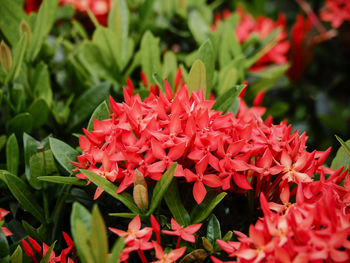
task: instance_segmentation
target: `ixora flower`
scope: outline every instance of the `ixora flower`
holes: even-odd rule
[[[235,231],[238,237],[238,242],[217,240],[222,249],[231,257],[235,257],[240,262],[349,262],[350,258],[350,214],[348,208],[348,202],[350,190],[348,182],[350,181],[348,171],[340,172],[338,170],[333,172],[330,180],[324,178],[317,182],[298,183],[296,203],[289,203],[289,188],[285,188],[285,191],[281,195],[281,199],[285,205],[276,204],[272,202],[268,203],[263,194],[260,199],[264,217],[260,218],[256,224],[250,226],[249,232],[249,236],[239,232]],[[346,183],[344,188],[335,183],[342,181],[346,177]],[[310,187],[312,190],[312,196],[310,196]],[[321,182],[323,187],[318,187]]]
[[[10,212],[4,209],[0,208],[0,222],[2,221],[3,217],[4,217],[8,214],[10,213]],[[3,232],[5,236],[11,236],[12,234],[12,232],[5,227],[1,227],[1,231]]]
[[[179,179],[179,183],[194,183],[193,194],[196,203],[201,203],[206,194],[206,187],[232,192],[243,193],[253,188],[257,198],[262,191],[269,200],[278,200],[280,192],[280,184],[285,181],[290,185],[300,182],[312,181],[313,174],[318,171],[329,154],[330,149],[324,152],[316,151],[310,153],[306,151],[306,134],[299,135],[297,131],[291,132],[291,126],[283,122],[274,125],[270,117],[264,122],[261,117],[266,109],[260,106],[261,98],[252,108],[248,108],[242,98],[236,117],[231,113],[223,114],[212,109],[215,101],[205,99],[201,90],[189,94],[187,86],[183,85],[174,96],[168,82],[165,80],[165,95],[161,92],[152,92],[143,102],[138,94],[132,95],[133,86],[128,83],[128,89],[124,89],[124,103],[117,103],[111,96],[110,101],[111,111],[110,118],[103,120],[94,120],[92,132],[84,129],[85,136],[80,136],[79,141],[83,153],[73,163],[78,169],[87,169],[112,182],[119,184],[118,193],[125,192],[134,182],[136,168],[145,177],[146,184],[160,179],[167,168],[174,162],[178,164],[174,175]],[[102,193],[102,189],[98,188],[95,195],[95,199]],[[84,173],[77,173],[77,177],[85,179]]]
[[[325,6],[324,7],[321,11],[321,12],[320,16],[323,21],[331,22],[332,27],[335,28],[339,28],[344,22],[345,21],[350,21],[350,2],[347,0],[326,0]]]
[[[64,232],[63,231],[63,236],[68,247],[62,250],[60,255],[56,257],[54,250],[50,255],[49,259],[49,263],[54,263],[58,262],[63,263],[71,263],[78,262],[74,248],[74,244],[72,240],[69,236],[69,235]],[[22,239],[22,244],[24,251],[29,258],[34,262],[37,263],[39,262],[37,258],[38,258],[42,259],[46,253],[49,249],[49,246],[44,243],[43,244],[42,246],[36,241],[32,238],[28,237],[29,244],[25,239]],[[70,257],[68,257],[68,256],[70,252],[73,256],[74,260]]]
[[[178,248],[180,249],[175,249],[165,254],[161,246],[157,243],[153,241],[153,246],[154,244],[156,258],[158,259],[157,261],[153,261],[153,263],[170,263],[174,262],[180,258],[185,252],[186,251],[186,247]]]
[[[239,42],[243,43],[247,41],[253,34],[257,35],[260,39],[264,39],[274,30],[280,27],[281,31],[275,37],[276,44],[261,58],[251,67],[251,70],[259,70],[268,65],[273,64],[283,64],[288,62],[287,55],[290,47],[290,43],[286,39],[287,35],[285,30],[286,24],[285,15],[280,14],[276,22],[269,18],[265,16],[260,16],[255,19],[249,14],[245,12],[242,7],[238,7],[236,10],[240,19],[240,21],[235,30],[236,35]],[[216,30],[216,25],[221,19],[220,15],[216,14],[214,24],[212,30]],[[223,19],[227,18],[231,15],[230,11],[226,10],[223,14]]]

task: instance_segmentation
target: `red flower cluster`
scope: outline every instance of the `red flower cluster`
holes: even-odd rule
[[[49,263],[54,263],[58,262],[63,263],[71,263],[78,262],[74,248],[74,244],[72,240],[69,236],[69,235],[64,232],[63,231],[63,236],[68,247],[62,250],[60,255],[56,257],[55,252],[53,251],[50,256],[49,261]],[[24,251],[29,258],[35,263],[39,262],[37,258],[38,258],[42,259],[50,247],[44,243],[43,244],[42,246],[36,241],[32,238],[28,236],[28,240],[30,244],[22,238],[22,244]],[[74,260],[72,258],[68,257],[69,253],[72,253]]]
[[[344,21],[350,21],[350,1],[346,0],[327,0],[325,4],[325,6],[321,12],[320,16],[323,21],[331,22],[332,27],[334,28],[338,28],[342,25]]]
[[[255,185],[256,197],[262,191],[271,200],[277,200],[279,196],[280,182],[295,183],[312,181],[313,174],[317,172],[329,154],[330,149],[325,152],[307,152],[305,144],[307,138],[305,134],[300,136],[297,131],[291,132],[291,126],[283,122],[277,125],[272,125],[272,117],[264,122],[261,117],[266,109],[258,106],[248,108],[242,99],[237,117],[230,113],[224,115],[212,109],[214,101],[204,99],[202,91],[194,92],[189,98],[187,86],[183,86],[174,97],[167,81],[165,81],[166,95],[151,93],[143,102],[138,94],[133,96],[129,90],[124,90],[125,103],[117,103],[110,97],[111,118],[102,121],[94,120],[94,129],[90,132],[84,129],[85,136],[80,136],[79,141],[83,154],[78,157],[78,162],[71,162],[79,169],[87,169],[112,182],[120,183],[117,193],[121,193],[133,183],[135,169],[141,172],[146,179],[159,180],[166,169],[174,162],[178,163],[175,176],[184,178],[189,183],[194,181],[193,195],[197,203],[201,203],[206,194],[205,186],[235,192],[244,192]],[[104,191],[98,188],[95,199]],[[79,172],[76,176],[83,179],[87,178]]]
[[[2,221],[3,217],[4,217],[8,214],[10,213],[10,212],[4,209],[0,208],[0,222]],[[5,236],[11,236],[12,234],[10,230],[9,230],[5,227],[1,227],[1,231],[3,232]]]
[[[256,20],[249,14],[244,12],[243,7],[238,7],[236,11],[240,17],[240,21],[235,31],[238,41],[242,43],[246,41],[255,33],[260,39],[264,39],[275,29],[279,28],[282,30],[276,35],[275,41],[278,43],[270,49],[250,70],[257,70],[261,69],[266,66],[272,64],[283,64],[288,61],[287,56],[290,47],[290,43],[286,39],[287,36],[285,28],[286,27],[286,23],[284,15],[279,15],[278,20],[275,22],[271,19],[265,16],[258,16]],[[212,28],[214,31],[216,28],[216,23],[221,20],[220,15],[215,15],[215,22]],[[224,19],[230,16],[230,11],[226,11],[222,14]]]
[[[95,15],[99,22],[105,25],[107,24],[108,14],[113,2],[113,0],[59,0],[59,4],[62,5],[71,5],[79,12],[86,13],[89,8],[94,15]],[[30,14],[32,12],[36,12],[39,8],[41,4],[42,0],[25,0],[25,9],[27,14]]]
[[[297,188],[296,203],[290,203],[289,199],[290,195],[289,187],[285,187],[281,194],[283,205],[271,202],[269,204],[263,194],[260,199],[264,216],[255,225],[251,225],[249,231],[249,237],[238,231],[234,232],[238,235],[238,242],[217,240],[219,244],[230,257],[235,257],[241,262],[350,262],[350,215],[349,211],[350,197],[350,176],[347,171],[341,172],[342,168],[331,172],[331,176],[327,179],[322,171],[320,180],[308,183],[299,183]],[[345,188],[337,185],[343,181],[345,176]]]
[[[185,240],[194,244],[195,240],[195,236],[193,234],[198,231],[202,224],[191,225],[187,227],[183,227],[178,224],[174,219],[171,219],[171,226],[174,231],[165,230],[161,231],[165,234],[178,236],[178,241],[175,249],[171,252],[165,253],[160,245],[160,227],[158,223],[153,215],[151,215],[151,223],[152,227],[146,227],[141,229],[141,221],[138,214],[129,224],[127,231],[124,231],[110,227],[109,230],[114,233],[121,237],[124,237],[124,242],[126,246],[123,251],[120,258],[120,262],[127,261],[131,252],[136,250],[142,262],[147,262],[146,258],[143,251],[146,250],[155,249],[157,259],[160,259],[154,262],[174,262],[182,256],[186,252],[186,247],[179,248],[179,246],[181,239]],[[156,234],[157,242],[154,241],[150,242],[151,237],[153,232]]]

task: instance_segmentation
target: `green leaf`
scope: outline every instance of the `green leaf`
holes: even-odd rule
[[[219,74],[218,94],[219,96],[223,94],[231,88],[235,86],[238,80],[238,76],[237,69],[235,68],[231,68],[227,70],[222,70]]]
[[[110,118],[109,109],[107,104],[106,101],[103,101],[94,111],[90,118],[87,128],[88,132],[89,131],[93,130],[93,120],[95,119],[100,120],[104,120]]]
[[[40,62],[36,67],[32,77],[32,81],[33,91],[34,97],[40,99],[40,98],[44,100],[49,108],[51,107],[53,94],[51,86],[50,74],[48,68],[48,66],[42,62]]]
[[[214,110],[219,111],[225,113],[235,101],[238,96],[243,89],[244,89],[245,85],[237,85],[237,86],[232,88],[227,91],[222,95],[218,97],[213,107]]]
[[[37,99],[31,104],[28,110],[29,112],[32,116],[34,121],[33,122],[33,129],[35,129],[39,128],[46,123],[50,113],[50,111],[47,104],[44,99]]]
[[[21,113],[17,115],[9,121],[8,126],[8,132],[10,133],[14,133],[19,136],[22,135],[23,132],[30,133],[32,130],[33,123],[33,119],[31,114],[26,112],[27,113]]]
[[[5,83],[7,83],[14,80],[18,75],[20,71],[22,64],[27,45],[27,36],[28,35],[24,34],[16,45],[13,51],[13,62],[9,72],[5,80]]]
[[[68,129],[72,129],[81,123],[91,115],[95,108],[105,100],[108,96],[110,89],[110,83],[103,83],[98,85],[93,88],[89,89],[78,98],[75,103],[72,111],[71,122]]]
[[[338,150],[335,157],[332,162],[331,164],[331,168],[333,169],[337,169],[344,165],[345,170],[346,169],[350,169],[350,158],[347,152],[349,147],[350,147],[350,140],[347,140],[345,143],[342,139],[341,147]],[[337,136],[337,139],[341,139]]]
[[[8,243],[6,238],[0,226],[0,258],[1,262],[6,262],[4,258],[8,256],[10,252]]]
[[[72,163],[71,165],[70,161],[74,161],[76,160],[78,155],[79,155],[77,151],[67,144],[57,139],[50,137],[49,139],[50,147],[55,158],[58,162],[64,169],[69,175],[73,174],[72,170],[77,167],[75,167]]]
[[[99,259],[99,262],[103,263],[107,262],[108,247],[108,243],[105,224],[101,214],[97,206],[98,205],[95,205],[92,210],[92,236],[91,243],[93,248],[93,253],[95,254],[95,258]]]
[[[30,61],[34,60],[38,54],[41,48],[55,21],[58,7],[58,0],[44,0],[40,7],[40,8],[36,17],[34,27],[32,31],[33,32],[32,37],[31,43],[30,43],[28,51],[27,56]]]
[[[138,214],[132,213],[109,213],[109,217],[110,216],[125,218],[133,218]]]
[[[174,178],[174,174],[176,170],[177,164],[178,163],[173,163],[168,169],[162,176],[160,180],[156,183],[155,187],[154,187],[152,196],[149,210],[146,215],[148,216],[152,214],[154,211],[159,205],[161,201],[169,186]]]
[[[201,46],[198,51],[198,59],[199,59],[204,63],[206,72],[206,85],[208,90],[207,95],[210,94],[211,86],[212,88],[214,74],[215,68],[215,56],[213,48],[213,46],[210,40],[208,38],[208,40],[204,42]]]
[[[1,135],[0,138],[0,152],[6,144],[7,140],[7,138],[5,134],[3,135]]]
[[[126,0],[115,0],[112,7],[111,11],[109,12],[108,21],[108,27],[116,33],[116,35],[118,46],[117,45],[118,50],[119,58],[118,62],[121,70],[124,68],[128,61],[127,51],[128,49],[128,41],[129,19],[129,12]]]
[[[203,43],[209,38],[210,34],[210,27],[205,21],[202,16],[198,11],[194,10],[195,11],[190,12],[189,16],[188,23],[189,28],[192,33],[194,38],[198,44],[202,44]]]
[[[14,135],[16,134],[10,134],[12,135],[8,138],[6,146],[6,162],[7,166],[6,166],[8,171],[13,174],[16,175],[18,174],[19,158],[19,148],[16,136]]]
[[[86,186],[86,181],[83,180],[76,177],[55,176],[54,176],[41,176],[36,178],[39,179],[37,180],[48,182],[62,184],[74,185],[81,186]]]
[[[125,246],[124,242],[124,238],[122,237],[120,237],[114,244],[111,252],[111,256],[109,258],[107,262],[110,263],[120,262],[119,261],[119,259],[122,252]]]
[[[30,213],[41,222],[44,223],[45,221],[44,217],[44,213],[40,205],[36,202],[35,197],[31,192],[29,188],[25,182],[24,182],[18,177],[9,173],[5,173],[6,182],[10,191],[17,200],[20,203],[24,210],[26,210]]]
[[[160,88],[161,91],[164,92],[165,92],[164,83],[164,79],[160,77],[157,73],[154,73],[152,76],[155,82]]]
[[[81,170],[86,177],[90,180],[96,185],[101,188],[106,192],[116,199],[120,201],[126,206],[133,212],[137,214],[139,213],[139,209],[138,208],[134,202],[132,196],[126,193],[117,194],[116,192],[118,188],[118,187],[111,182],[104,178],[90,171],[86,170]]]
[[[19,31],[21,21],[27,17],[24,11],[23,4],[23,0],[1,0],[0,11],[0,29],[2,33],[10,43],[13,47],[17,43],[20,38],[20,29]]]
[[[163,61],[162,74],[162,78],[167,78],[169,82],[170,83],[174,83],[174,80],[178,66],[176,55],[171,51],[167,51],[164,55]]]
[[[14,110],[16,113],[20,113],[24,111],[26,106],[26,92],[23,85],[19,83],[14,83],[9,95],[10,95],[10,100],[12,103]]]
[[[217,239],[222,239],[221,232],[220,224],[218,220],[214,214],[211,214],[208,219],[207,232],[207,233],[206,237],[208,241],[210,241],[213,246],[215,245]]]
[[[350,148],[339,136],[335,135],[336,138],[339,142],[345,151],[348,156],[350,157]]]
[[[40,263],[49,263],[51,255],[55,246],[56,242],[56,240],[49,248],[41,260]]]
[[[153,78],[152,77],[154,73],[161,74],[160,50],[159,45],[159,38],[154,37],[150,31],[147,31],[143,36],[142,40],[141,41],[140,51],[141,57],[141,65],[142,69],[145,73],[149,82],[151,82]]]
[[[22,263],[23,261],[23,253],[22,249],[20,245],[18,245],[16,249],[11,256],[11,263]]]
[[[47,151],[42,151],[31,156],[29,162],[30,173],[30,177],[29,182],[32,187],[38,190],[42,188],[42,182],[38,180],[38,177],[44,176],[52,174],[57,173],[57,169],[55,163],[51,150],[45,150]]]
[[[168,207],[174,218],[180,225],[184,226],[188,226],[190,223],[190,217],[187,211],[183,205],[182,202],[178,188],[178,186],[176,180],[173,180],[164,196],[164,198]]]
[[[191,217],[191,224],[194,224],[199,223],[206,219],[210,214],[213,210],[221,201],[227,194],[226,192],[223,192],[219,194],[216,193],[216,191],[212,191],[208,192],[205,198],[200,205],[196,205],[193,210],[192,210],[190,215]]]
[[[205,66],[201,60],[196,60],[192,66],[190,72],[189,71],[188,84],[188,88],[190,96],[192,92],[193,91],[197,91],[200,89],[204,90],[203,91],[204,97],[206,97],[207,89],[206,74],[206,70]]]

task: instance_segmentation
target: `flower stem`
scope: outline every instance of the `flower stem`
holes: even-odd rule
[[[145,256],[143,251],[140,249],[138,249],[137,252],[142,262],[143,263],[148,263],[148,262]]]
[[[179,236],[177,241],[176,248],[177,249],[178,249],[180,244],[181,238],[181,236]]]

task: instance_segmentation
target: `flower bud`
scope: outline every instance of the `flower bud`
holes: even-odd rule
[[[26,32],[28,39],[28,44],[30,44],[32,36],[30,28],[27,22],[23,20],[20,25],[20,33],[22,37]]]
[[[138,185],[142,185],[143,186],[147,189],[147,184],[143,175],[140,171],[136,169],[134,175],[134,186]]]
[[[12,67],[12,56],[11,51],[4,41],[2,41],[0,45],[0,58],[1,66],[4,72],[7,73],[9,72],[11,67]]]
[[[213,253],[214,251],[213,247],[209,240],[207,238],[203,237],[202,238],[202,242],[203,246],[209,253]]]
[[[133,195],[134,201],[138,208],[139,208],[142,210],[144,210],[148,208],[148,192],[147,188],[140,184],[136,184],[138,185],[135,185],[133,191]]]

